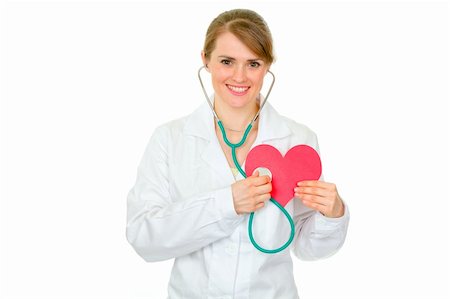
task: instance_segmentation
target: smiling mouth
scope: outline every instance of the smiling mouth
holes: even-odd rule
[[[242,95],[246,93],[250,88],[249,86],[241,87],[243,86],[237,86],[229,85],[227,84],[228,89],[234,94],[238,95]]]

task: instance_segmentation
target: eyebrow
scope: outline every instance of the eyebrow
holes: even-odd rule
[[[219,55],[218,58],[225,59],[233,61],[237,60],[235,58],[224,55]],[[253,59],[249,59],[246,61],[250,62],[259,61],[263,61],[263,59],[259,58],[255,58]]]

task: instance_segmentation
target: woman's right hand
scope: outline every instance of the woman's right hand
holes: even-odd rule
[[[231,185],[234,204],[234,207],[237,214],[250,213],[264,207],[266,201],[268,201],[271,197],[270,193],[272,190],[272,185],[269,176],[265,175],[263,176],[259,176],[259,172],[255,171],[253,175],[248,177],[245,179],[238,181]]]

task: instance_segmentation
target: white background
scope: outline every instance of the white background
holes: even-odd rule
[[[352,218],[346,243],[339,253],[324,261],[306,262],[294,259],[295,276],[302,299],[449,298],[449,82],[449,11],[447,1],[267,2],[206,1],[202,2],[84,1],[9,1],[1,3],[1,168],[1,286],[1,298],[65,299],[70,298],[165,298],[172,261],[145,263],[133,250],[125,239],[126,195],[134,183],[137,166],[153,129],[163,122],[188,114],[204,101],[196,76],[205,32],[211,20],[223,10],[242,7],[254,9],[266,19],[274,36],[277,60],[272,69],[278,77],[270,100],[279,112],[309,126],[318,134],[326,180],[336,183],[342,196],[349,204]]]

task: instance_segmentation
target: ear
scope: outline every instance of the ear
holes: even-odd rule
[[[208,59],[207,59],[204,51],[202,51],[201,54],[201,56],[203,64],[208,72],[209,72],[208,65],[208,61],[209,63]]]

